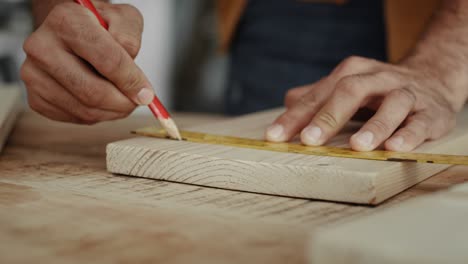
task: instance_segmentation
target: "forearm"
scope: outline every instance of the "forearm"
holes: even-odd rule
[[[438,78],[446,89],[445,93],[452,106],[454,111],[459,111],[463,106],[468,96],[468,1],[462,0],[443,0],[439,9],[434,15],[425,32],[413,50],[401,63],[414,69],[419,69],[426,74]]]
[[[47,16],[49,12],[53,9],[53,7],[59,4],[67,2],[70,2],[70,0],[32,0],[32,10],[34,19],[34,23],[36,28],[40,25],[41,25],[44,20]],[[98,0],[96,1],[106,2],[110,2],[110,0]]]

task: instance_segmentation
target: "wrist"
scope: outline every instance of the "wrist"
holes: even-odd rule
[[[398,65],[406,68],[416,73],[432,83],[431,87],[436,87],[433,89],[438,89],[436,92],[442,96],[451,105],[453,112],[459,112],[463,107],[468,97],[468,75],[465,73],[468,72],[468,68],[466,64],[454,58],[444,58],[435,56],[436,52],[429,56],[425,56],[421,54],[414,54],[410,55],[401,61]]]

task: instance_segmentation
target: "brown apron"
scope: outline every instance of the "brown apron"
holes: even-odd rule
[[[424,30],[432,15],[438,7],[440,0],[385,0],[385,15],[387,39],[387,54],[390,62],[396,62],[402,59],[414,46],[420,35]],[[217,0],[217,5],[219,21],[220,41],[220,47],[223,52],[227,51],[237,26],[237,24],[246,6],[247,0]],[[330,2],[338,4],[343,4],[347,0],[299,0],[297,1],[320,2]]]

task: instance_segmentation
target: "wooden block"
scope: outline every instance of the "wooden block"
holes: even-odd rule
[[[0,153],[14,124],[21,110],[21,94],[19,88],[15,87],[0,87]]]
[[[368,204],[377,204],[423,180],[447,168],[447,165],[405,163],[359,160],[284,153],[194,143],[142,137],[112,143],[107,146],[107,168],[109,172],[135,176],[230,189],[278,195]],[[254,114],[218,123],[186,129],[193,131],[261,139],[265,129],[283,110],[278,109]],[[417,151],[426,152],[458,154],[468,154],[468,111],[464,111],[459,118],[459,125],[453,133],[439,141],[427,143]],[[329,145],[346,147],[349,137],[356,128],[356,123],[351,125],[329,143]]]
[[[310,256],[309,263],[318,264],[326,263],[330,264],[349,263],[370,264],[379,263],[383,264],[390,263],[394,264],[417,263],[434,264],[438,263],[451,264],[468,262],[468,229],[465,225],[468,221],[468,195],[461,195],[455,192],[446,191],[430,195],[407,202],[352,221],[330,226],[326,228],[317,230],[312,234],[312,241],[309,247]],[[464,189],[468,187],[466,183]]]

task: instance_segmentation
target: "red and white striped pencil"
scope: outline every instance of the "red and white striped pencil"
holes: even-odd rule
[[[148,106],[153,114],[159,121],[161,125],[166,131],[170,137],[174,139],[180,140],[182,139],[178,128],[174,121],[164,106],[160,101],[158,97],[155,95],[154,99]],[[108,25],[104,19],[101,16],[93,4],[90,0],[73,0],[77,3],[91,11],[96,17],[99,21],[102,26],[108,31]]]

